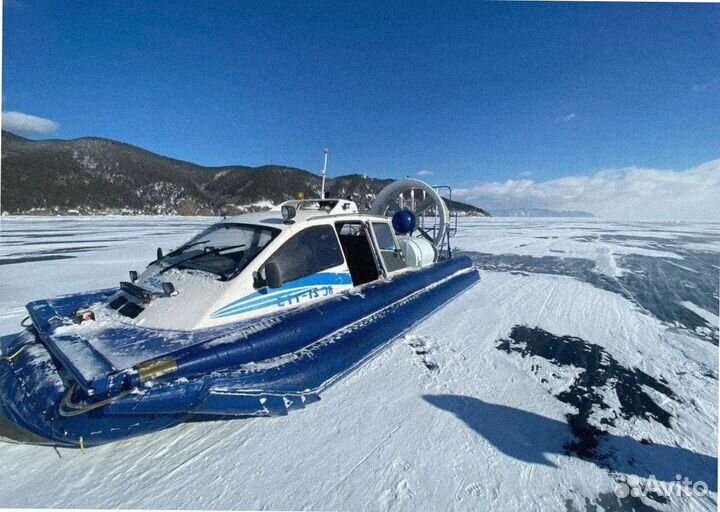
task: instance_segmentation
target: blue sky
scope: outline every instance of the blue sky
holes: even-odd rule
[[[384,177],[412,176],[423,170],[433,173],[431,179],[469,190],[480,183],[526,179],[535,183],[626,167],[685,170],[720,157],[720,5],[468,2],[150,2],[128,1],[78,2],[13,0],[5,2],[3,45],[3,112],[21,112],[58,123],[29,136],[67,138],[94,135],[128,142],[162,154],[206,165],[280,163],[318,171],[324,147],[330,147],[332,174],[357,172]]]

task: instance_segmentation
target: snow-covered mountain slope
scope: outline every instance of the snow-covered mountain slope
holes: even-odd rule
[[[455,245],[482,267],[482,281],[437,312],[352,375],[330,388],[318,403],[285,417],[185,424],[166,431],[85,451],[0,444],[4,478],[0,480],[0,504],[7,507],[412,510],[715,510],[717,502],[718,288],[720,273],[720,224],[613,223],[587,220],[462,219]],[[212,218],[95,218],[49,219],[3,218],[0,229],[0,335],[16,333],[27,300],[114,285],[132,269],[143,269],[158,245],[167,249],[182,242]],[[707,496],[677,496],[684,489],[675,477],[706,482],[711,491]]]
[[[308,197],[320,197],[322,177],[302,169],[282,165],[205,167],[156,154],[135,146],[108,139],[94,137],[66,140],[51,139],[31,140],[2,130],[2,213],[41,215],[114,214],[179,215],[205,215],[220,214],[233,215],[266,209],[296,196],[301,191]],[[338,175],[334,172],[326,181],[326,197],[351,197],[362,211],[367,211],[377,193],[392,181],[360,174]],[[462,216],[488,216],[487,212],[479,207],[446,199],[449,208]]]

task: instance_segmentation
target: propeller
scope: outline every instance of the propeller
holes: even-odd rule
[[[383,188],[377,196],[371,208],[370,214],[391,217],[397,212],[405,210],[414,214],[417,220],[417,230],[420,236],[427,239],[436,247],[440,247],[449,225],[449,213],[446,203],[435,189],[426,183],[415,179],[406,179],[396,181]]]

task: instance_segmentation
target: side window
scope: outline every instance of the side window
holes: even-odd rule
[[[348,223],[337,223],[337,228],[340,236],[354,236],[358,237],[360,236],[365,237],[361,224],[357,222],[350,222]]]
[[[394,237],[389,225],[385,223],[377,223],[373,222],[372,227],[386,268],[389,273],[404,268],[407,266],[396,246]]]
[[[389,226],[383,223],[374,223],[372,224],[375,236],[378,242],[379,249],[383,251],[387,250],[392,251],[396,250],[395,241]]]
[[[276,252],[269,260],[278,263],[283,273],[283,282],[290,282],[342,264],[344,260],[334,229],[330,226],[315,226],[304,230],[291,238],[281,247]]]

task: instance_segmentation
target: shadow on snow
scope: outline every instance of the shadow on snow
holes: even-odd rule
[[[424,399],[435,407],[452,413],[469,427],[492,444],[498,450],[508,456],[524,462],[557,467],[547,456],[553,455],[578,456],[564,449],[564,445],[573,438],[569,426],[565,423],[533,413],[502,405],[489,403],[473,397],[454,395],[423,395]],[[676,475],[680,474],[694,482],[705,481],[711,491],[717,492],[717,458],[697,453],[683,448],[654,444],[645,444],[628,437],[608,434],[603,437],[604,456],[589,459],[581,458],[606,469],[647,478],[653,475],[659,481],[676,482]]]

